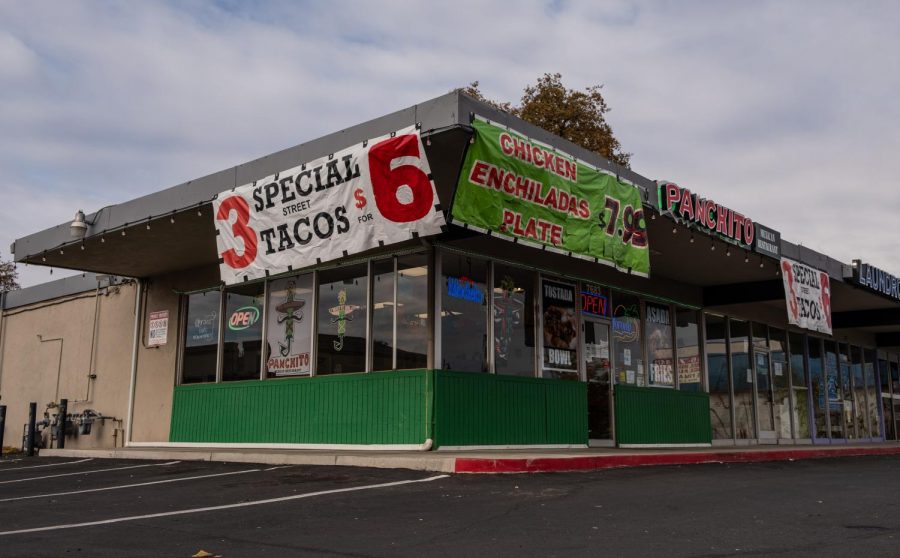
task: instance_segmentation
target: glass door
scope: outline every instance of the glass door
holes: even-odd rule
[[[829,433],[829,439],[844,439],[844,421],[843,417],[844,411],[842,389],[842,383],[838,365],[838,354],[835,343],[831,341],[825,341],[825,369]]]
[[[759,440],[776,440],[776,435],[773,416],[774,398],[772,390],[770,359],[769,351],[763,351],[756,349],[754,353],[755,357],[754,359],[756,371],[757,405],[759,421]]]
[[[584,353],[585,376],[587,383],[588,403],[589,436],[591,440],[612,440],[611,421],[612,402],[611,395],[610,329],[607,323],[591,319],[584,319]]]

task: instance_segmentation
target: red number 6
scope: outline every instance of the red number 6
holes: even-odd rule
[[[228,222],[232,211],[236,213],[236,219],[232,226],[232,232],[235,238],[242,238],[244,245],[243,254],[239,255],[234,248],[230,248],[221,254],[224,263],[235,269],[241,269],[246,267],[255,260],[257,253],[257,244],[256,231],[249,227],[249,207],[246,201],[240,196],[232,196],[222,201],[215,219]]]
[[[401,223],[416,221],[427,215],[433,204],[433,192],[429,178],[420,168],[410,163],[401,164],[395,168],[391,168],[392,161],[402,157],[421,158],[418,136],[413,133],[384,140],[371,148],[368,155],[370,174],[376,205],[383,216],[391,221]],[[412,191],[412,201],[407,204],[401,203],[397,196],[399,189],[405,185]]]

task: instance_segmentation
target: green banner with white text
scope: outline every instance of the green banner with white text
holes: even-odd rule
[[[476,119],[473,123],[476,141],[469,147],[459,179],[452,209],[454,223],[523,243],[595,261],[641,275],[649,275],[649,251],[645,220],[638,188],[549,146],[507,129]]]

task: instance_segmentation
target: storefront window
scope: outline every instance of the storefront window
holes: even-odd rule
[[[612,320],[615,374],[617,383],[641,386],[647,385],[647,376],[644,367],[641,333],[641,324],[640,301],[636,296],[623,293],[613,292],[613,320]]]
[[[441,368],[458,371],[481,372],[488,372],[487,349],[487,265],[485,261],[461,255],[444,253],[441,262],[441,361]]]
[[[878,385],[876,381],[875,360],[875,351],[870,349],[864,349],[864,374],[866,382],[866,414],[868,415],[869,435],[873,438],[877,438],[882,436],[882,431],[879,416],[879,406],[880,406]]]
[[[264,284],[259,283],[250,285],[229,288],[226,293],[224,341],[222,381],[253,380],[260,379],[264,290]]]
[[[888,362],[885,358],[879,358],[877,362],[878,364],[878,372],[880,380],[880,393],[881,397],[885,439],[891,440],[896,439],[895,430],[895,424],[893,416],[893,402],[890,389],[891,378],[890,375],[890,369]]]
[[[809,424],[809,410],[808,393],[804,352],[804,338],[802,334],[792,332],[788,334],[790,353],[790,370],[793,394],[792,407],[792,413],[794,428],[794,437],[801,439],[810,439]]]
[[[698,313],[693,310],[678,308],[676,312],[676,327],[675,331],[676,337],[677,374],[679,389],[685,391],[702,391],[701,374],[701,361],[699,341]]]
[[[897,355],[893,355],[889,364],[893,398],[893,404],[894,430],[896,438],[900,438],[900,368],[898,368]]]
[[[648,302],[645,309],[646,321],[647,351],[649,362],[649,370],[648,385],[658,387],[675,387],[673,347],[673,337],[671,311],[668,306]]]
[[[428,326],[429,311],[428,304],[428,258],[424,253],[397,257],[397,314],[396,369],[411,369],[427,367],[429,333]]]
[[[500,374],[527,376],[534,376],[534,349],[535,345],[534,302],[534,272],[495,263],[493,297],[494,359],[495,373]]]
[[[856,435],[860,438],[866,438],[870,437],[868,424],[867,401],[867,393],[862,360],[862,352],[859,346],[851,346],[850,355],[850,367],[852,379],[853,401],[853,418],[856,428]]]
[[[753,371],[750,360],[750,342],[749,338],[750,328],[748,322],[733,319],[729,320],[730,328],[730,341],[735,420],[735,434],[737,439],[749,439],[755,437],[755,433],[753,409],[754,388],[753,383]]]
[[[185,345],[182,364],[182,383],[215,382],[217,371],[217,357],[219,336],[221,295],[219,290],[192,294],[187,297],[187,317]]]
[[[710,314],[705,314],[705,351],[708,375],[708,385],[710,401],[710,420],[714,439],[732,439],[731,403],[729,381],[729,370],[727,350],[727,339],[726,318]]]
[[[373,370],[380,371],[393,369],[394,327],[394,259],[374,261],[373,268],[373,289],[372,293],[373,313],[373,326],[372,330],[373,342]]]
[[[363,264],[326,270],[319,273],[317,364],[316,374],[321,375],[360,372],[366,371],[367,273],[367,266]]]
[[[829,411],[831,388],[832,384],[825,372],[825,363],[821,339],[809,336],[808,341],[808,355],[810,383],[812,390],[811,398],[813,402],[815,429],[815,437],[824,439],[829,437],[827,415]]]
[[[266,369],[268,378],[309,375],[311,368],[310,354],[312,343],[312,329],[313,273],[275,280],[269,283],[269,298],[267,306],[266,349]]]
[[[785,331],[777,328],[769,328],[769,346],[770,350],[773,403],[774,428],[779,438],[788,439],[793,437],[791,429],[791,405],[790,380],[787,363],[787,343]]]
[[[857,438],[855,419],[856,407],[854,400],[855,395],[852,388],[852,372],[850,364],[849,349],[848,345],[842,343],[838,345],[839,355],[840,377],[843,399],[843,417],[845,430],[844,432],[846,439],[853,439]]]
[[[541,285],[542,301],[542,330],[543,334],[542,369],[544,377],[579,380],[577,355],[578,339],[578,329],[575,300],[575,285],[549,280],[543,280]]]
[[[824,341],[825,357],[824,363],[827,393],[827,404],[829,419],[829,438],[844,439],[843,398],[841,388],[842,388],[838,363],[838,355],[836,346],[833,341]]]

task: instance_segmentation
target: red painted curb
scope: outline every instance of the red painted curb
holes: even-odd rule
[[[900,455],[900,446],[894,447],[853,448],[821,448],[805,450],[793,449],[762,451],[756,450],[724,452],[704,452],[583,456],[542,458],[502,458],[498,459],[458,457],[455,461],[454,472],[459,473],[522,473],[545,472],[580,471],[642,466],[681,465],[707,463],[729,463],[783,461],[840,457],[876,455]]]

